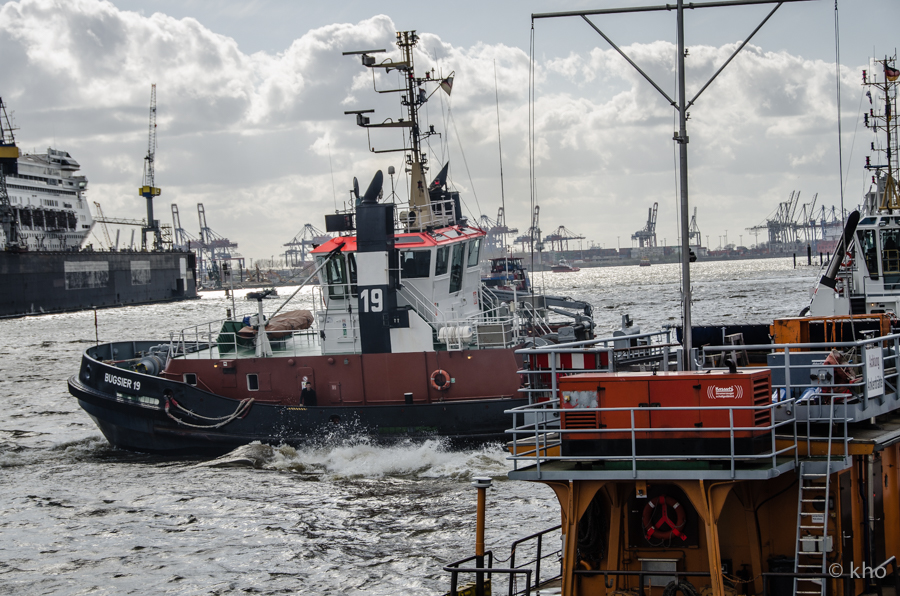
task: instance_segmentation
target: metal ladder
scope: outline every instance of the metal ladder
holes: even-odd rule
[[[827,462],[823,467],[821,462],[804,461],[800,463],[799,478],[797,531],[797,540],[794,569],[795,573],[825,573],[827,561],[828,500],[830,485],[830,453]],[[794,578],[794,594],[825,595],[825,580],[813,578]],[[810,508],[817,503],[824,503],[823,512],[812,511],[804,511],[804,504],[809,504]],[[817,472],[823,468],[825,472]],[[820,484],[824,479],[824,485]]]
[[[794,566],[794,573],[826,573],[828,546],[828,528],[830,484],[832,469],[832,446],[835,408],[837,400],[832,397],[829,409],[827,455],[824,461],[808,459],[800,462],[800,468],[798,472],[798,498],[796,544]],[[799,594],[826,596],[826,578],[795,578],[793,594]],[[811,509],[818,503],[824,504],[822,511],[804,511],[804,503]],[[808,430],[807,435],[807,457],[811,458],[811,443]],[[847,436],[844,432],[844,458],[846,458]]]

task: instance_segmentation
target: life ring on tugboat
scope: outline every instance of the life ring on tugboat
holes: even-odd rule
[[[846,252],[843,261],[842,259],[841,267],[846,269],[850,269],[853,265],[854,261],[854,256],[852,250]]]
[[[447,372],[441,369],[438,369],[432,373],[430,379],[432,387],[436,390],[443,391],[449,389],[451,382],[451,377]]]
[[[661,540],[667,540],[675,536],[686,542],[687,538],[681,531],[686,522],[684,508],[671,496],[663,495],[648,501],[643,510],[642,519],[642,526],[645,539],[655,538]],[[654,521],[654,516],[658,510],[660,514],[659,518]],[[674,512],[674,520],[670,516],[670,512]]]

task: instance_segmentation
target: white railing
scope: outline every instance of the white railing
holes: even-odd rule
[[[900,334],[847,342],[705,346],[700,351],[704,363],[709,356],[742,352],[771,354],[767,368],[772,370],[773,401],[778,402],[791,398],[796,404],[796,415],[800,421],[825,421],[829,419],[832,402],[841,406],[835,414],[837,421],[847,418],[852,422],[866,419],[900,408],[900,393],[898,389],[898,364],[900,360]],[[869,349],[879,350],[883,384],[878,387],[870,384],[869,371],[863,357]],[[850,362],[834,364],[824,362],[833,347],[851,355]],[[782,417],[787,415],[787,408],[779,408],[775,413]],[[847,376],[846,380],[840,380],[839,376]]]
[[[560,375],[582,373],[604,373],[625,370],[662,370],[681,369],[682,353],[680,345],[671,343],[671,330],[600,338],[584,341],[520,349],[516,353],[526,357],[526,368],[517,372],[524,377],[525,383],[520,392],[528,394],[531,403],[544,399],[555,399],[557,395],[557,382]]]
[[[233,319],[221,319],[195,325],[170,334],[170,354],[174,357],[197,359],[241,358],[255,357],[256,337],[240,338],[237,332],[244,326],[242,322],[245,317],[257,315],[253,313],[241,315]],[[311,329],[288,331],[265,331],[274,356],[296,356],[320,349],[319,333]]]
[[[401,285],[398,296],[404,301],[432,327],[436,341],[445,345],[450,350],[459,350],[469,346],[477,348],[499,348],[510,347],[518,342],[520,335],[520,325],[516,317],[498,305],[486,310],[481,310],[470,316],[458,319],[452,318],[432,302],[411,283]]]
[[[761,406],[720,406],[704,408],[704,412],[720,411],[727,412],[729,425],[713,427],[661,427],[637,426],[635,414],[646,418],[649,409],[644,407],[584,408],[560,408],[558,398],[544,402],[519,407],[505,412],[513,415],[513,427],[506,431],[513,439],[513,453],[510,457],[516,471],[523,465],[534,466],[538,474],[549,462],[629,462],[632,477],[637,478],[639,469],[649,463],[686,462],[713,462],[727,465],[728,475],[734,479],[742,467],[780,466],[779,458],[791,457],[796,464],[797,454],[796,420],[790,419],[775,422],[772,413],[777,404]],[[605,413],[628,414],[631,424],[618,428],[563,428],[560,417],[569,414],[594,414],[599,419]],[[715,451],[705,446],[703,453],[677,452],[678,439],[694,442],[705,439],[727,439],[727,448]],[[566,443],[573,445],[585,440],[591,435],[601,447],[592,453],[563,454]],[[768,412],[769,424],[745,426],[734,423],[747,410],[755,420],[760,412]],[[653,414],[677,418],[677,412],[696,411],[696,406],[685,407],[653,407]],[[777,447],[775,430],[783,427],[794,428],[789,444],[781,448]],[[618,435],[620,449],[625,444],[625,453],[608,454],[613,434]],[[765,446],[761,451],[737,447],[738,441],[755,440],[760,447]]]

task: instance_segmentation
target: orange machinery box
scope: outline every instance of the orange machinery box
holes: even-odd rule
[[[715,370],[709,371],[590,373],[565,376],[558,380],[562,429],[585,432],[562,432],[562,451],[564,455],[630,455],[632,451],[632,411],[635,445],[638,455],[668,454],[675,455],[729,454],[731,450],[731,427],[734,427],[735,453],[757,453],[771,445],[771,376],[768,368],[733,373]],[[628,410],[609,411],[604,408],[632,408]],[[604,432],[587,432],[593,429],[605,429]]]

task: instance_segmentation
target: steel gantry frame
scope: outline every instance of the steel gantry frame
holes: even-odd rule
[[[679,128],[673,139],[679,145],[680,181],[680,198],[682,285],[683,328],[689,331],[684,334],[683,347],[687,355],[686,368],[693,369],[691,329],[691,299],[689,231],[688,169],[687,150],[688,138],[686,126],[687,111],[733,59],[785,2],[798,2],[811,0],[733,0],[686,3],[682,0],[677,0],[676,4],[665,5],[532,14],[532,22],[538,19],[566,17],[580,17],[608,43],[677,110],[679,118]],[[764,19],[690,100],[686,99],[685,78],[684,10],[706,8],[764,4],[777,4]],[[623,13],[672,11],[676,11],[677,57],[677,77],[678,101],[674,100],[637,65],[605,34],[587,17]]]

